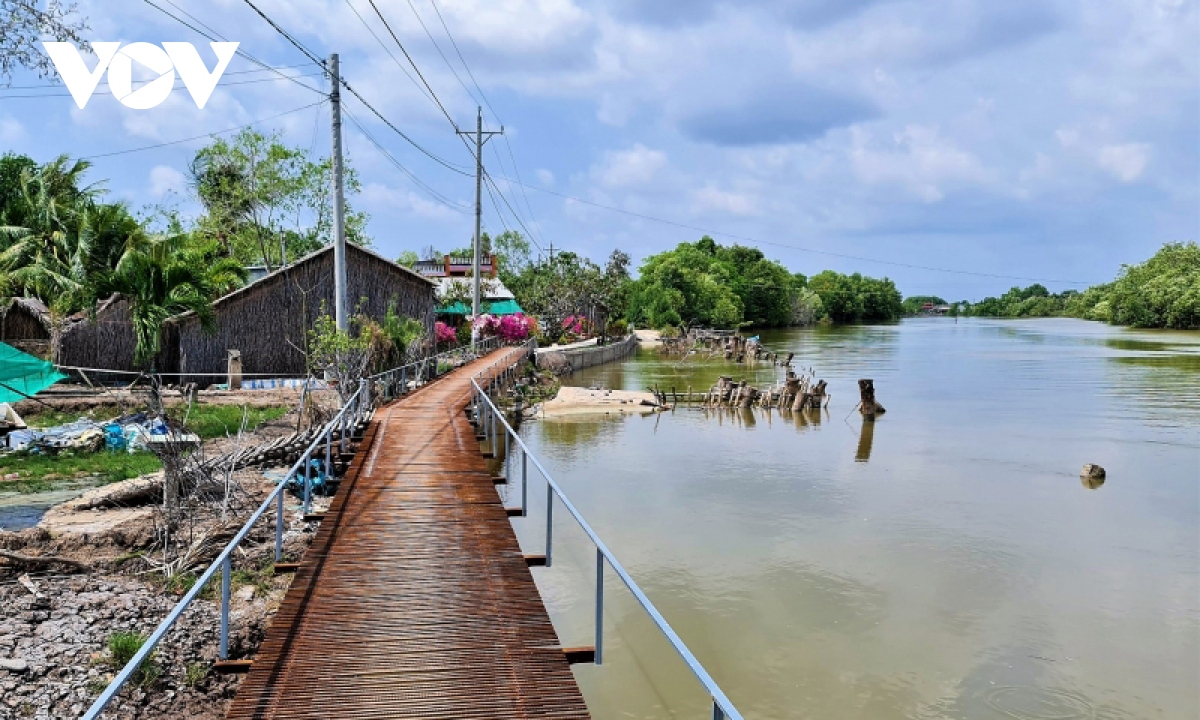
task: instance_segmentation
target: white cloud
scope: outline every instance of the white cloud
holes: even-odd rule
[[[186,187],[186,178],[181,172],[169,166],[163,165],[157,165],[150,172],[150,194],[158,199],[171,192],[182,193]]]
[[[23,125],[16,119],[8,115],[0,116],[0,142],[8,145],[12,145],[23,139],[26,135]]]
[[[885,184],[899,185],[929,204],[943,199],[950,185],[977,184],[986,180],[986,174],[979,160],[972,154],[959,148],[951,141],[942,137],[936,127],[910,125],[893,134],[892,149],[876,150],[873,146],[871,133],[859,128],[852,128],[851,158],[855,172],[863,182],[874,185]]]
[[[755,199],[748,195],[720,190],[710,186],[697,190],[693,192],[693,213],[701,214],[715,209],[728,214],[743,216],[752,216],[758,214],[757,205]]]
[[[1107,145],[1100,148],[1097,155],[1099,166],[1124,183],[1132,182],[1141,176],[1148,162],[1150,146],[1144,143],[1127,143],[1118,145]]]
[[[411,190],[396,188],[378,183],[366,183],[362,189],[361,196],[364,206],[369,210],[401,210],[428,219],[442,221],[464,217],[441,203],[425,197]]]
[[[593,167],[592,174],[602,185],[611,188],[627,188],[648,185],[667,165],[667,157],[664,152],[648,148],[638,143],[628,150],[608,152],[600,165]]]
[[[536,170],[536,176],[538,180],[543,186],[552,187],[555,182],[555,176],[553,172],[548,169],[541,168]]]

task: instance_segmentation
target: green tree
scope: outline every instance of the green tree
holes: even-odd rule
[[[197,230],[203,237],[216,241],[224,254],[245,263],[262,262],[268,269],[311,252],[330,242],[332,233],[331,163],[328,159],[313,160],[304,148],[284,146],[278,133],[267,135],[246,128],[229,140],[218,138],[197,152],[189,167],[192,189],[205,210],[197,222]],[[361,190],[357,174],[348,164],[343,171],[346,200],[346,240],[362,245],[370,245],[364,230],[369,217],[352,209],[349,200]]]
[[[54,65],[39,43],[46,39],[75,43],[82,51],[91,52],[91,46],[83,36],[89,28],[85,19],[78,15],[76,4],[65,4],[60,0],[48,0],[43,4],[34,0],[0,0],[0,69],[0,76],[8,85],[15,70],[22,67],[37,73],[40,78],[57,78]]]

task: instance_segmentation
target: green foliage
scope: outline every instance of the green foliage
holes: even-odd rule
[[[187,429],[202,438],[206,439],[236,435],[241,425],[243,417],[243,408],[235,405],[205,405],[197,404],[192,407],[187,416]],[[258,407],[245,409],[246,419],[246,431],[250,432],[262,424],[279,418],[287,413],[288,407]]]
[[[900,297],[890,280],[877,280],[856,275],[846,276],[827,271],[810,280],[802,274],[794,274],[777,262],[766,258],[760,250],[739,245],[723,246],[706,236],[696,243],[682,243],[673,250],[652,256],[642,265],[640,279],[631,285],[627,316],[635,322],[659,328],[684,324],[731,328],[742,326],[780,326],[810,324],[826,316],[837,322],[893,320],[899,316]]]
[[[889,322],[898,320],[904,313],[900,294],[891,280],[866,277],[858,273],[847,275],[828,270],[811,277],[807,286],[820,297],[824,316],[834,323]]]
[[[518,302],[527,313],[541,320],[545,339],[556,342],[561,334],[561,322],[569,316],[585,313],[597,302],[608,307],[610,318],[622,315],[629,280],[628,273],[629,256],[618,250],[614,250],[603,269],[587,258],[572,252],[558,252],[537,263],[529,262],[514,270],[514,264],[502,265],[501,280],[514,294]]]
[[[108,636],[107,643],[112,669],[118,670],[128,664],[146,641],[147,636],[133,631],[116,631]],[[162,670],[156,660],[156,651],[152,651],[141,663],[131,678],[135,684],[142,688],[151,684],[161,676]]]
[[[1200,329],[1200,247],[1195,242],[1167,244],[1148,260],[1138,265],[1124,266],[1119,276],[1109,287],[1107,307],[1093,312],[1107,314],[1112,323],[1144,328]]]
[[[948,304],[946,300],[938,296],[917,295],[919,296],[913,296],[905,297],[902,303],[904,314],[913,315],[919,313],[925,304],[935,305],[941,305]]]
[[[26,493],[46,491],[65,481],[83,479],[104,484],[121,481],[157,471],[162,465],[153,454],[148,452],[116,452],[76,453],[72,451],[63,451],[55,455],[35,454],[22,451],[0,455],[0,474],[18,473],[20,478],[3,483],[4,490]]]
[[[263,263],[269,270],[285,261],[291,261],[330,243],[332,227],[331,167],[329,159],[311,159],[306,148],[284,146],[278,133],[267,135],[246,128],[229,140],[218,138],[197,152],[189,168],[192,186],[205,211],[197,222],[197,234],[217,244],[223,254],[244,264]],[[368,216],[353,211],[348,204],[346,214],[346,238],[360,245],[370,245],[370,239],[364,234]],[[344,168],[345,196],[350,199],[359,192],[361,185],[353,168]]]
[[[400,315],[397,309],[397,304],[394,300],[389,305],[382,322],[378,324],[372,323],[372,332],[376,334],[374,354],[376,370],[381,371],[393,368],[415,360],[420,350],[421,341],[425,338],[425,325],[417,319]]]
[[[420,259],[417,253],[411,250],[406,250],[401,252],[396,261],[400,265],[412,269],[419,260]]]
[[[206,663],[200,662],[192,662],[186,667],[184,681],[186,687],[191,688],[197,687],[207,676],[209,671],[209,667]]]

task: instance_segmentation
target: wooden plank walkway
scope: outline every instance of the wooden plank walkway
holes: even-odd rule
[[[360,448],[228,712],[229,720],[280,718],[588,718],[588,712],[494,486],[464,408],[470,399],[470,377],[511,350],[501,350],[477,361],[376,412]]]

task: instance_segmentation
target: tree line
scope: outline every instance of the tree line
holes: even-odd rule
[[[266,135],[247,129],[230,139],[216,139],[200,149],[189,164],[187,191],[202,209],[196,217],[185,218],[174,208],[160,205],[137,217],[125,203],[107,201],[104,183],[87,180],[91,163],[62,156],[42,164],[25,155],[7,153],[0,157],[0,296],[34,297],[48,306],[52,323],[64,323],[71,315],[94,312],[98,303],[116,293],[128,299],[136,338],[135,363],[145,367],[159,351],[161,325],[168,317],[191,310],[207,328],[213,327],[212,301],[246,283],[249,277],[247,266],[260,265],[269,271],[328,244],[333,219],[328,158],[313,158],[306,149],[284,145],[277,134]],[[366,214],[347,211],[347,237],[352,242],[370,244],[365,232]],[[360,186],[351,168],[346,174],[346,194],[352,198]]]
[[[1124,265],[1113,282],[1093,286],[1083,291],[1068,290],[1060,293],[1052,293],[1040,283],[1023,288],[1014,287],[999,297],[988,297],[976,303],[962,303],[966,314],[983,317],[1073,317],[1141,328],[1200,329],[1200,247],[1195,242],[1166,244],[1153,256],[1141,264]]]

